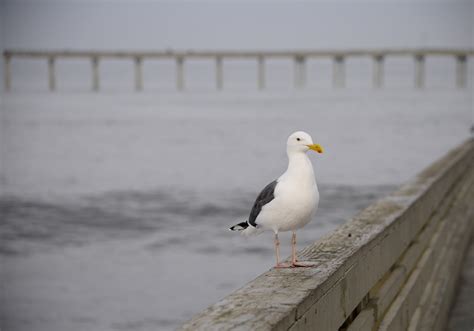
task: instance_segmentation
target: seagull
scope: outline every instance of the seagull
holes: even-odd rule
[[[319,193],[311,162],[307,155],[308,151],[312,150],[318,153],[323,153],[323,148],[318,144],[314,144],[310,135],[302,131],[297,131],[290,135],[287,141],[288,169],[280,177],[267,185],[257,197],[251,210],[248,220],[230,227],[231,231],[240,231],[244,236],[256,235],[266,230],[273,231],[276,260],[276,268],[301,267],[311,267],[316,263],[298,261],[296,254],[296,231],[309,223],[316,211],[319,203]],[[280,245],[278,232],[292,231],[292,255],[290,264],[280,263]]]

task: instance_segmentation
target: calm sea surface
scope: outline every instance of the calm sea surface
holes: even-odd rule
[[[209,92],[124,94],[112,92],[95,95],[84,92],[65,92],[57,94],[16,92],[3,97],[0,147],[2,152],[0,212],[2,216],[0,231],[1,280],[0,307],[4,331],[121,330],[166,330],[174,328],[210,304],[241,286],[272,266],[274,262],[271,233],[247,239],[227,230],[230,225],[245,219],[259,190],[286,169],[285,141],[290,132],[301,129],[309,132],[327,151],[323,155],[311,154],[321,194],[321,203],[315,219],[298,235],[300,247],[308,245],[341,224],[369,204],[411,178],[424,167],[467,138],[472,121],[472,98],[470,92],[434,88],[427,91],[350,89],[342,91],[316,90],[273,92],[225,92],[219,95]],[[289,254],[289,236],[283,235],[284,255]]]

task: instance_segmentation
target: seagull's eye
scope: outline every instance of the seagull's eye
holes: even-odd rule
[[[298,141],[302,140],[300,138],[296,138],[297,142]]]

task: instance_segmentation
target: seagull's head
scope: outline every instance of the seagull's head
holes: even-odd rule
[[[309,134],[305,132],[301,131],[297,131],[290,135],[287,141],[287,151],[289,154],[296,153],[300,152],[305,153],[310,150],[312,150],[318,153],[323,153],[323,148],[319,144],[315,144]]]

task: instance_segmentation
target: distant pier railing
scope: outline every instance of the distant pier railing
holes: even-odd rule
[[[130,59],[134,64],[134,72],[135,90],[140,91],[144,88],[142,70],[144,61],[152,59],[174,59],[176,66],[176,89],[182,92],[185,88],[185,60],[197,58],[215,60],[215,83],[218,90],[224,89],[224,60],[229,59],[255,59],[257,66],[257,86],[261,91],[266,87],[265,66],[265,60],[275,58],[283,58],[292,59],[294,63],[294,88],[303,88],[306,83],[306,63],[309,58],[331,58],[333,62],[333,86],[340,88],[345,87],[345,62],[348,57],[368,57],[373,59],[373,86],[378,89],[384,86],[384,60],[390,56],[405,56],[414,58],[414,87],[419,88],[425,87],[425,61],[427,57],[438,56],[452,57],[456,62],[456,86],[461,89],[467,86],[467,61],[470,56],[474,56],[474,49],[398,49],[384,50],[372,50],[296,51],[147,51],[142,52],[134,51],[48,51],[18,50],[7,50],[3,53],[4,61],[4,84],[6,91],[10,91],[12,84],[12,78],[11,61],[15,58],[28,58],[45,59],[48,67],[48,85],[50,91],[54,91],[57,87],[55,64],[60,58],[81,58],[88,59],[91,64],[91,86],[93,91],[100,91],[100,73],[99,66],[102,60],[115,58]]]

